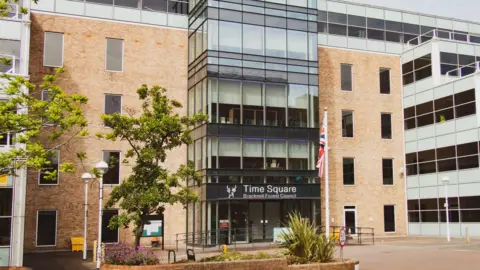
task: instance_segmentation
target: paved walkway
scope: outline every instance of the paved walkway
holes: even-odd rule
[[[361,270],[439,270],[465,270],[480,269],[480,239],[473,239],[470,244],[465,244],[463,239],[453,239],[449,244],[445,239],[431,238],[396,238],[392,239],[378,239],[374,245],[351,245],[344,248],[345,257],[359,259]],[[81,260],[81,253],[61,252],[37,253],[25,254],[25,265],[31,267],[35,270],[88,270],[95,269],[90,256],[86,263]],[[248,253],[255,253],[260,251],[272,254],[283,252],[278,248],[270,248],[270,244],[256,244],[252,245],[237,246],[237,251]],[[220,253],[218,248],[196,249],[196,260],[206,257],[216,255]],[[163,262],[167,262],[167,251],[156,251]],[[180,250],[180,254],[177,254],[177,261],[186,257],[185,253]],[[236,247],[230,246],[229,250],[234,251]]]

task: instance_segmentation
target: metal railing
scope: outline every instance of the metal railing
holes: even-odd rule
[[[448,76],[451,76],[459,78],[472,74],[476,72],[480,71],[480,61],[477,61],[470,64],[462,66],[458,68],[449,71],[444,75]]]
[[[0,62],[0,73],[13,74],[17,73],[16,72],[16,62],[17,60],[15,56],[13,55],[0,54],[0,60],[1,58],[2,62]]]
[[[273,227],[275,226],[265,228],[261,227],[250,227],[247,229],[223,229],[211,230],[200,232],[182,233],[176,234],[176,251],[178,252],[180,247],[184,245],[186,251],[190,247],[196,247],[205,250],[205,248],[220,248],[223,244],[231,246],[236,250],[238,246],[248,244],[250,245],[262,243],[268,243],[270,247],[278,244],[274,243],[273,234]],[[330,226],[330,235],[338,239],[341,228],[345,228],[347,235],[347,243],[352,244],[358,244],[362,245],[367,244],[375,244],[375,239],[374,228],[368,227],[358,227]],[[318,226],[318,233],[325,233],[325,227],[321,226]]]
[[[460,33],[449,31],[434,29],[409,40],[408,40],[406,44],[407,50],[430,40],[434,38],[464,42],[476,44],[480,44],[480,36],[467,33]],[[472,41],[472,37],[476,38],[476,41]]]

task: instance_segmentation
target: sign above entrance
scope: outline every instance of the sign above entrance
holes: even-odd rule
[[[305,199],[309,198],[314,199],[319,199],[320,195],[320,185],[307,184],[299,185],[289,185],[267,184],[249,184],[245,183],[243,184],[240,183],[236,184],[207,184],[206,189],[206,194],[207,200],[236,200],[241,199],[252,200],[297,199]]]

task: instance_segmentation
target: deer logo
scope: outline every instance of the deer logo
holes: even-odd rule
[[[234,195],[236,191],[237,186],[236,185],[232,188],[231,188],[227,185],[226,187],[228,195],[228,198],[234,198]]]

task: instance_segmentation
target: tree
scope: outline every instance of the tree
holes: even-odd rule
[[[20,4],[20,0],[0,0],[0,18],[5,17],[7,17],[10,12],[15,12],[16,6],[16,4]],[[23,14],[27,14],[28,12],[28,10],[20,5],[20,6],[18,9],[19,13]],[[38,3],[38,0],[30,0],[35,3],[35,4]]]
[[[200,178],[191,163],[181,165],[177,171],[172,173],[162,165],[166,160],[168,151],[172,150],[183,145],[191,143],[190,133],[193,126],[206,120],[206,115],[198,114],[191,117],[181,116],[175,111],[182,107],[178,101],[169,99],[166,95],[166,89],[155,86],[149,88],[144,85],[136,91],[142,103],[141,109],[126,108],[127,115],[114,114],[101,116],[105,125],[111,127],[111,132],[104,134],[97,134],[97,136],[114,141],[118,140],[127,142],[130,148],[127,152],[124,163],[134,161],[131,174],[118,186],[113,189],[109,199],[106,204],[106,208],[110,208],[118,203],[121,210],[119,215],[111,219],[109,228],[127,227],[133,223],[133,233],[135,237],[135,246],[139,246],[141,235],[150,215],[162,214],[167,204],[181,203],[185,207],[187,203],[198,200],[197,196],[186,186],[181,181],[188,178],[200,184]]]
[[[56,84],[60,74],[66,70],[60,67],[51,75],[45,75],[41,84],[37,86],[22,76],[13,77],[6,74],[0,75],[0,86],[9,99],[0,102],[0,139],[11,138],[10,142],[24,147],[13,147],[8,151],[0,153],[0,174],[15,174],[17,169],[29,167],[39,170],[49,166],[53,149],[58,149],[62,146],[68,144],[73,138],[88,135],[87,124],[81,107],[89,101],[85,96],[77,94],[68,94]],[[60,165],[60,172],[72,172],[74,168],[72,163],[66,162]],[[50,170],[45,173],[45,180],[56,180],[57,170]],[[83,158],[84,153],[77,153],[78,158]]]

